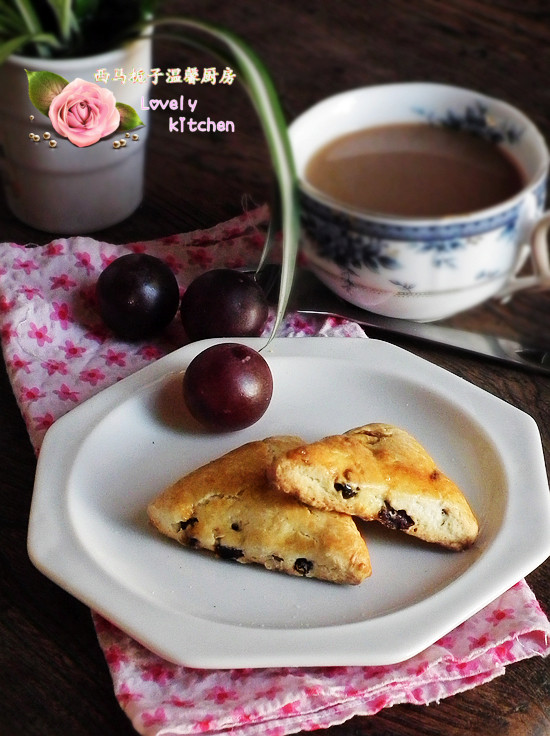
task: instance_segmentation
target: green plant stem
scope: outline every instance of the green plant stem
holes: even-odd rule
[[[183,30],[176,38],[183,43],[197,47],[214,54],[234,67],[256,110],[266,139],[278,185],[278,197],[280,209],[276,201],[271,214],[272,219],[259,267],[264,263],[266,255],[271,248],[275,231],[282,229],[282,250],[281,281],[276,315],[269,341],[274,336],[284,317],[292,286],[299,241],[299,209],[295,168],[286,124],[273,83],[263,63],[244,41],[226,29],[196,20],[178,17],[153,21],[153,27],[174,26]]]

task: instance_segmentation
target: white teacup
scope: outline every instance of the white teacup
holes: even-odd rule
[[[518,110],[503,102],[473,91],[440,84],[424,83],[397,83],[348,91],[320,102],[297,118],[289,130],[301,191],[303,238],[302,248],[308,267],[328,286],[340,296],[356,305],[382,315],[424,321],[441,319],[472,307],[496,295],[504,297],[524,288],[550,288],[550,272],[547,239],[550,215],[543,215],[550,158],[544,139],[533,123]],[[463,215],[422,218],[378,214],[343,205],[312,186],[305,178],[306,167],[315,153],[326,144],[346,134],[376,126],[401,123],[445,124],[449,122],[499,144],[518,163],[525,176],[525,185],[518,194],[495,206]],[[530,276],[516,276],[530,255],[532,263]]]

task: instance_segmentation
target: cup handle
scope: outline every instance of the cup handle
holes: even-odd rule
[[[550,228],[550,210],[541,216],[532,233],[530,245],[526,244],[521,248],[515,273],[521,269],[530,254],[533,272],[529,275],[519,277],[514,275],[496,295],[498,299],[507,300],[518,291],[526,289],[541,290],[550,289],[550,246],[548,235]]]

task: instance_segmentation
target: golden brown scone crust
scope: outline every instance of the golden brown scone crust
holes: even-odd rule
[[[358,584],[372,573],[366,544],[351,517],[347,514],[310,508],[294,498],[271,487],[267,479],[267,469],[278,455],[303,443],[300,437],[282,436],[249,443],[238,448],[183,477],[158,496],[148,507],[149,518],[159,531],[183,544],[209,550],[224,558],[234,559],[242,563],[259,563],[270,569],[301,576],[313,577],[338,583]]]
[[[331,436],[311,444],[289,449],[272,464],[269,475],[274,487],[314,507],[348,513],[366,520],[378,520],[389,528],[396,529],[454,550],[460,550],[472,545],[478,534],[478,523],[464,495],[454,483],[438,469],[434,461],[418,441],[404,430],[389,424],[373,423],[350,430],[343,435]]]

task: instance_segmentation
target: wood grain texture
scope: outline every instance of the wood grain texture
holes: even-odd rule
[[[316,101],[331,94],[354,87],[395,81],[430,80],[474,88],[505,99],[526,111],[550,139],[550,6],[546,0],[384,0],[318,2],[314,0],[237,0],[223,4],[215,0],[165,0],[165,13],[184,14],[226,25],[248,41],[269,66],[289,121]],[[135,731],[116,703],[108,671],[96,641],[89,610],[36,571],[26,555],[26,532],[36,462],[4,369],[0,373],[0,500],[0,736],[56,736],[131,736]],[[196,94],[202,114],[236,121],[237,131],[231,135],[179,135],[169,132],[164,113],[151,115],[146,198],[139,210],[123,224],[96,234],[98,239],[121,243],[211,226],[268,199],[272,176],[263,135],[245,93],[238,87],[201,89]],[[488,684],[428,707],[396,706],[370,718],[356,718],[319,734],[326,736],[495,736],[539,736],[550,733],[550,679],[548,662],[537,658],[509,666],[505,675]],[[546,461],[550,464],[550,378],[442,349],[417,346],[403,338],[393,341],[533,415],[542,432]],[[458,326],[492,331],[550,345],[550,294],[523,294],[508,304],[492,302],[448,321]],[[212,65],[210,58],[160,39],[155,45],[155,64],[161,67]],[[53,238],[16,222],[0,194],[0,239],[44,244]],[[546,612],[550,610],[550,562],[546,562],[527,578]],[[154,95],[169,97],[175,92],[160,83]]]

